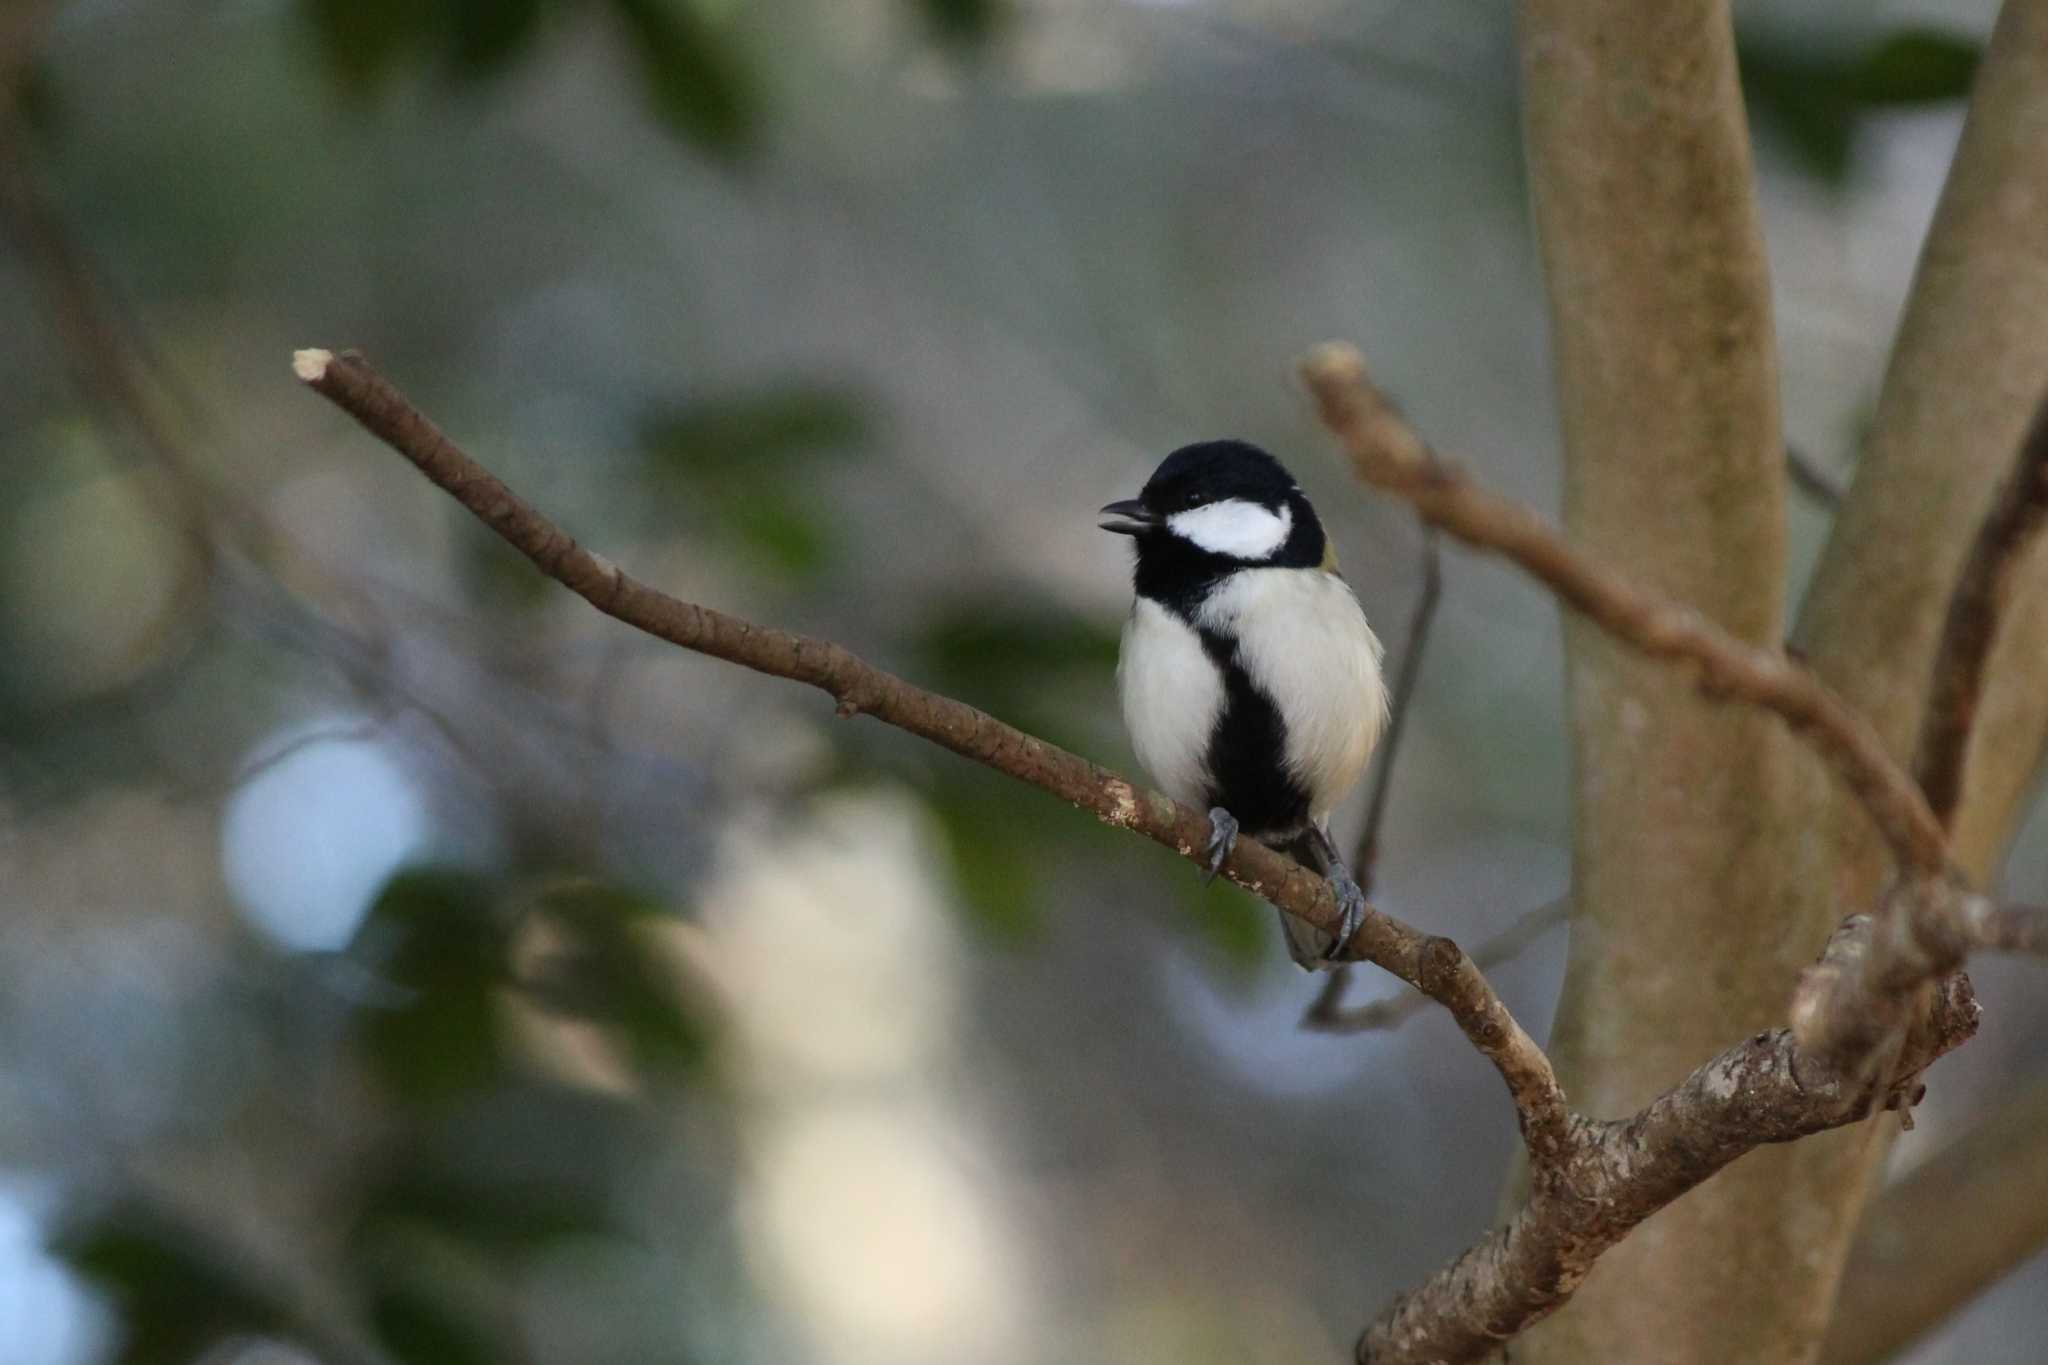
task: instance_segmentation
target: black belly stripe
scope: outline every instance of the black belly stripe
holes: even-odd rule
[[[1210,803],[1230,811],[1245,833],[1258,837],[1296,832],[1308,823],[1308,796],[1288,769],[1285,756],[1285,730],[1273,699],[1253,682],[1240,660],[1235,642],[1220,634],[1204,628],[1198,632],[1205,652],[1222,673],[1225,699],[1213,727],[1207,751],[1207,766],[1212,778]]]

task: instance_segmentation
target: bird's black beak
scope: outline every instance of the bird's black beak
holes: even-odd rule
[[[1155,528],[1160,524],[1160,518],[1138,500],[1133,499],[1109,503],[1100,509],[1098,523],[1101,529],[1115,533],[1135,536]]]

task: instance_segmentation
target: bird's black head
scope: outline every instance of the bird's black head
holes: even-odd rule
[[[1196,592],[1223,575],[1244,567],[1331,567],[1325,534],[1310,503],[1285,468],[1266,451],[1243,441],[1219,440],[1185,446],[1168,455],[1137,497],[1101,508],[1101,528],[1133,537],[1137,547],[1137,585],[1139,594],[1169,601]]]

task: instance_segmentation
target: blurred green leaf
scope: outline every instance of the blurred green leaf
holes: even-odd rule
[[[187,1365],[220,1338],[237,1333],[275,1333],[284,1315],[249,1289],[244,1278],[214,1263],[207,1250],[145,1209],[124,1205],[88,1225],[59,1236],[52,1249],[77,1275],[102,1289],[116,1303],[122,1323],[117,1365]]]
[[[450,56],[457,73],[469,76],[486,76],[498,73],[535,46],[547,0],[446,0]]]
[[[1281,933],[1273,908],[1257,897],[1223,880],[1204,887],[1198,871],[1190,866],[1169,868],[1166,874],[1182,877],[1182,887],[1178,900],[1197,939],[1231,969],[1247,972],[1262,965]]]
[[[836,546],[829,519],[803,473],[807,463],[853,449],[871,438],[873,425],[865,405],[849,390],[817,384],[797,384],[706,398],[660,411],[645,421],[641,446],[662,493],[700,512],[706,529],[749,554],[761,567],[798,579],[814,579],[832,565]]]
[[[1981,47],[1971,40],[1937,30],[1913,28],[1896,31],[1865,56],[1852,72],[1851,85],[1856,98],[1869,105],[1897,105],[1963,99],[1970,91],[1981,56]]]
[[[369,93],[387,79],[408,52],[415,54],[433,38],[434,5],[411,0],[302,0],[302,9],[323,59],[344,89],[357,94]]]
[[[731,162],[750,150],[757,138],[760,115],[759,81],[730,34],[715,24],[688,0],[611,0],[627,30],[640,65],[647,92],[658,118],[672,133],[709,154]]]
[[[772,484],[726,503],[721,512],[721,528],[741,547],[752,554],[763,566],[797,579],[812,580],[823,574],[834,561],[835,543],[822,517],[812,512],[792,490]]]
[[[950,788],[934,794],[932,808],[943,831],[955,885],[972,922],[996,939],[1013,945],[1029,941],[1043,931],[1041,881],[1046,869],[1047,846],[1010,821],[1002,804],[968,798],[958,789]]]
[[[1099,621],[1042,601],[978,597],[954,600],[931,613],[913,639],[917,675],[927,685],[960,698],[1068,748],[1081,745],[1072,713],[1077,692],[1093,703],[1107,701],[1118,658],[1118,636]]]
[[[858,394],[840,387],[800,383],[700,399],[655,413],[645,424],[642,444],[650,459],[681,477],[695,479],[742,469],[755,481],[786,475],[801,462],[858,446],[872,438],[872,420]]]
[[[557,585],[516,550],[469,515],[452,510],[456,522],[457,570],[469,598],[481,605],[497,609],[526,610],[546,602]]]
[[[1839,182],[1847,173],[1857,127],[1873,110],[1966,97],[1981,51],[1971,41],[1929,29],[1912,28],[1895,31],[1873,47],[1849,53],[1770,35],[1740,35],[1743,86],[1759,126],[1775,133],[1823,179]]]
[[[707,1007],[688,998],[673,963],[663,958],[639,927],[655,907],[614,888],[593,885],[558,889],[545,899],[545,912],[562,932],[564,943],[545,970],[554,987],[541,997],[558,1009],[617,1029],[642,1067],[671,1074],[696,1070],[706,1058],[710,1045]]]
[[[363,1217],[363,1235],[373,1239],[390,1224],[417,1223],[492,1251],[537,1251],[565,1242],[613,1235],[617,1228],[603,1200],[582,1191],[528,1181],[478,1180],[473,1173],[439,1167],[425,1168],[415,1165],[394,1173],[368,1196]]]
[[[359,1032],[375,1072],[400,1096],[415,1103],[435,1101],[485,1085],[500,1071],[502,1063],[497,994],[508,972],[506,927],[496,908],[493,887],[483,879],[449,871],[418,870],[401,873],[381,892],[358,938],[377,959],[368,964],[406,993],[402,1003],[365,1010]]]
[[[912,0],[927,29],[941,42],[951,47],[964,49],[982,46],[1012,14],[1009,0]]]
[[[47,62],[39,58],[28,63],[17,80],[16,93],[19,115],[24,125],[34,133],[46,137],[59,131],[65,120],[67,106]]]
[[[419,1285],[392,1283],[380,1288],[370,1300],[371,1323],[388,1350],[408,1365],[499,1365],[506,1359],[505,1350],[492,1330],[436,1298]]]

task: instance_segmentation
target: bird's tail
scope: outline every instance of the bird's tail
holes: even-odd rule
[[[1331,966],[1328,955],[1334,944],[1333,937],[1298,918],[1283,912],[1277,912],[1279,917],[1290,956],[1297,965],[1309,970],[1325,969]],[[1328,839],[1316,828],[1310,827],[1289,839],[1271,844],[1276,850],[1288,854],[1304,867],[1320,876],[1328,877],[1336,866]]]

